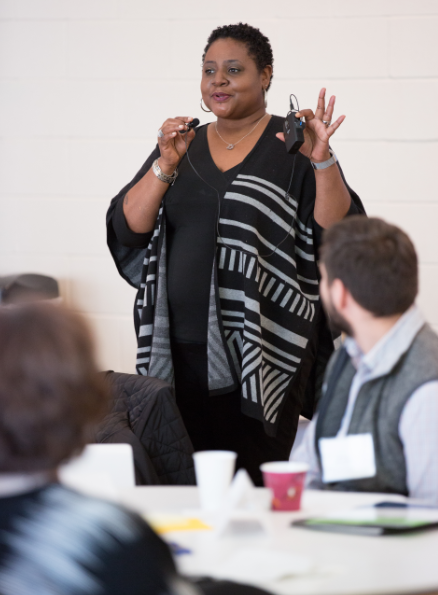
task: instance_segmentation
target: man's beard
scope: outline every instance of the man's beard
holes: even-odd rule
[[[353,334],[353,330],[351,326],[347,320],[338,312],[330,301],[326,303],[323,302],[323,306],[328,318],[328,324],[331,330],[336,333],[344,333],[352,338]]]

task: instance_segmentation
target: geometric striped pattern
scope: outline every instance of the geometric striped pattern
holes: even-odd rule
[[[139,374],[152,376],[174,384],[174,372],[171,348],[167,290],[166,221],[161,208],[158,217],[155,232],[146,252],[144,261],[141,288],[145,288],[138,295],[136,305],[140,322],[139,328],[136,367]],[[209,307],[209,317],[207,341],[208,367],[208,380],[210,392],[222,392],[236,385],[236,375],[233,369],[232,362],[228,359],[227,348],[223,339],[219,321],[213,270],[212,274]]]
[[[304,354],[319,302],[318,280],[315,259],[312,228],[301,221],[297,215],[298,203],[292,198],[285,200],[285,189],[258,176],[238,175],[224,196],[219,223],[220,236],[217,243],[217,263],[223,327],[229,350],[242,387],[243,409],[272,426],[278,421],[281,406]]]
[[[159,261],[158,256],[161,245],[165,245],[165,221],[163,217],[163,206],[160,207],[153,236],[146,251],[143,263],[140,290],[137,296],[136,306],[139,323],[138,326],[138,341],[136,367],[138,373],[142,375],[151,375],[150,368],[152,345],[155,323],[155,308],[157,300],[158,263]],[[162,281],[166,278],[162,270]]]
[[[213,267],[210,288],[209,311],[208,323],[207,346],[208,378],[208,383],[210,391],[219,391],[226,386],[234,386],[234,379],[232,371],[232,366],[228,360],[227,353],[227,349],[223,339],[218,314],[218,304],[216,299],[215,276]]]
[[[226,393],[240,384],[242,388],[241,406],[244,413],[263,422],[268,434],[274,435],[285,398],[305,353],[319,306],[318,276],[312,225],[315,179],[308,160],[299,154],[290,194],[286,197],[293,157],[285,153],[271,150],[267,144],[256,158],[243,164],[238,175],[228,186],[221,198],[215,262],[212,269],[207,342],[209,390],[212,395]],[[146,250],[136,308],[138,335],[137,370],[141,374],[154,375],[172,382],[173,368],[170,347],[167,305],[165,244],[166,240],[166,222],[161,207],[152,240]],[[271,172],[271,179],[267,179],[266,172]]]
[[[166,223],[164,219],[162,235],[163,239],[158,266],[157,274],[154,276],[151,294],[155,295],[155,286],[156,284],[156,300],[153,325],[151,330],[150,359],[148,370],[148,375],[161,379],[173,384],[174,378],[174,374],[170,340],[168,303],[167,296],[167,280],[166,265],[167,261],[166,240]],[[154,282],[158,276],[158,284]]]
[[[298,289],[292,286],[285,280],[281,280],[276,276],[267,271],[261,273],[264,267],[258,267],[256,257],[248,257],[240,251],[232,250],[222,247],[220,250],[219,269],[227,268],[229,271],[240,272],[248,279],[254,279],[258,284],[258,291],[264,297],[268,297],[273,303],[277,303],[282,308],[288,308],[291,312],[295,312],[306,319],[313,320],[315,312],[314,302],[318,300],[318,295],[305,295]],[[219,238],[219,243],[223,244],[223,240]]]

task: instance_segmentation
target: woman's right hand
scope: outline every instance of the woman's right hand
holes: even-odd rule
[[[187,148],[195,137],[196,133],[191,128],[187,133],[181,134],[179,132],[187,130],[185,124],[190,122],[194,119],[191,117],[177,117],[168,119],[163,124],[160,129],[164,136],[158,136],[158,143],[160,151],[159,166],[164,173],[171,175],[186,152],[186,135],[187,137]]]
[[[154,229],[157,216],[163,198],[170,185],[158,178],[151,166],[144,176],[127,192],[123,200],[123,211],[129,227],[133,232],[143,234]],[[188,147],[197,134],[191,129],[183,134],[179,132],[188,130],[186,124],[193,121],[193,117],[179,117],[166,120],[161,128],[163,136],[158,138],[160,153],[158,164],[162,172],[168,175],[172,175],[186,151],[186,141]]]

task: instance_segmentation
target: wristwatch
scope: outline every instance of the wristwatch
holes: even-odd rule
[[[338,162],[336,155],[333,150],[329,148],[329,152],[331,156],[329,159],[323,162],[317,163],[311,161],[311,164],[314,170],[321,170],[325,169]]]
[[[152,169],[157,178],[166,183],[173,185],[178,175],[178,169],[176,168],[172,174],[168,175],[163,172],[158,164],[158,159],[157,159],[153,162],[152,167]]]

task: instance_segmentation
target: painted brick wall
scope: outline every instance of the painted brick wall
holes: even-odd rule
[[[348,115],[333,144],[350,184],[360,193],[370,214],[380,215],[402,226],[414,239],[421,259],[421,288],[420,303],[429,321],[438,329],[438,198],[435,181],[438,164],[438,41],[438,0],[309,0],[303,1],[287,0],[224,0],[214,3],[197,0],[0,0],[0,273],[37,272],[53,275],[60,281],[65,302],[85,312],[96,330],[101,367],[133,372],[136,348],[131,315],[135,292],[118,275],[106,248],[104,217],[109,200],[134,175],[155,144],[156,131],[166,117],[183,114],[207,118],[199,109],[199,81],[202,50],[210,30],[218,25],[243,20],[261,28],[271,38],[275,59],[275,77],[268,104],[270,113],[286,114],[289,92],[297,94],[302,107],[313,107],[321,85],[338,96],[337,113]]]

